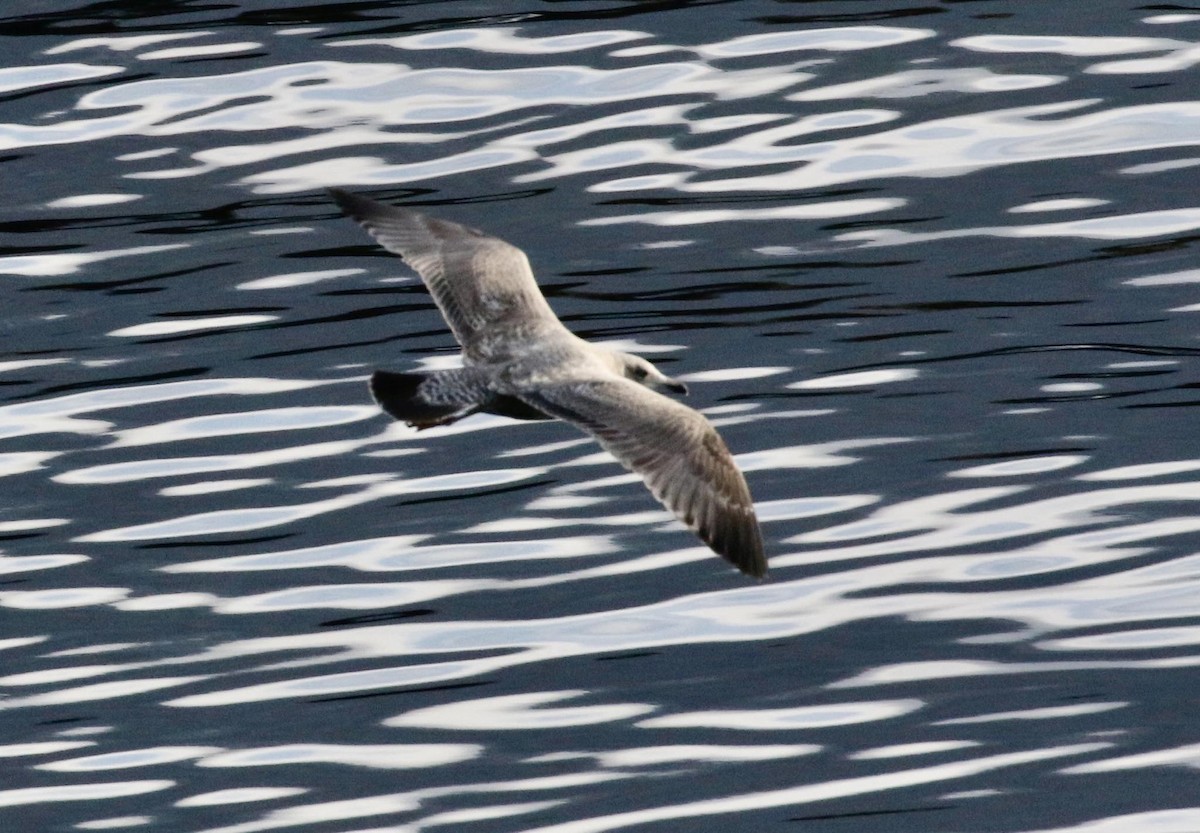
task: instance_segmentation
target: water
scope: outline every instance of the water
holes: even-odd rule
[[[1200,653],[1200,462],[1195,455],[1200,109],[1191,83],[1200,16],[1183,8],[1009,4],[744,3],[486,3],[225,5],[6,4],[2,24],[0,327],[0,610],[0,806],[12,830],[419,831],[789,830],[1187,832],[1200,828],[1194,702]],[[570,426],[479,417],[421,434],[385,420],[363,384],[372,368],[443,367],[457,351],[429,297],[400,262],[377,249],[320,190],[340,185],[489,230],[527,249],[551,304],[578,334],[639,350],[685,380],[737,455],[757,499],[773,572],[761,585],[741,577],[670,520],[635,481]]]

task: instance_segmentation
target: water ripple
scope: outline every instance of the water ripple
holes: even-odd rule
[[[857,777],[767,791],[759,791],[711,799],[601,816],[531,829],[527,833],[598,833],[651,823],[680,819],[719,816],[733,813],[757,811],[770,807],[799,805],[841,797],[868,794],[915,785],[967,778],[999,768],[1088,753],[1108,747],[1106,743],[1088,743],[988,756],[886,774]]]
[[[5,19],[1,146],[14,196],[0,218],[1,366],[0,608],[5,615],[0,802],[21,826],[60,829],[173,828],[227,832],[322,827],[586,831],[714,826],[749,830],[883,814],[898,828],[995,829],[1057,831],[1194,830],[1195,812],[1171,806],[1188,793],[1198,751],[1183,703],[1200,660],[1195,383],[1197,105],[1186,76],[1197,62],[1193,15],[1113,8],[1093,16],[1017,8],[1004,22],[950,4],[925,27],[890,25],[859,4],[830,4],[824,21],[763,2],[732,15],[643,3],[599,11],[552,3],[527,16],[448,2],[406,5],[393,21],[360,4],[326,4],[319,15],[189,4],[151,19],[135,8],[42,10]],[[771,557],[770,581],[741,582],[647,498],[643,485],[570,427],[481,416],[422,433],[385,420],[363,385],[373,367],[431,370],[457,366],[451,336],[412,270],[358,238],[315,187],[357,183],[385,188],[381,198],[494,231],[528,250],[550,302],[580,333],[651,357],[694,385],[692,403],[718,425],[749,477]]]
[[[96,782],[88,784],[62,785],[51,787],[35,787],[20,789],[0,790],[0,807],[8,807],[44,803],[51,803],[75,801],[94,801],[127,797],[165,790],[175,786],[176,782],[169,780],[144,780],[123,782]]]
[[[471,700],[413,710],[385,720],[384,726],[431,729],[436,728],[475,731],[550,729],[588,725],[629,719],[656,710],[653,705],[634,703],[606,703],[602,705],[553,707],[547,705],[586,695],[586,690],[537,692]]]

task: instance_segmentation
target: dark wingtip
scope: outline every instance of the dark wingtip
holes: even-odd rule
[[[375,371],[370,378],[369,387],[372,396],[383,411],[397,420],[403,421],[413,427],[422,428],[450,421],[460,409],[457,405],[447,406],[429,402],[420,395],[420,385],[428,377],[424,373],[397,373],[386,371]]]
[[[765,580],[769,578],[769,573],[766,560],[761,550],[751,555],[749,563],[745,566],[739,567],[745,574],[760,580]]]
[[[733,554],[730,560],[740,571],[749,576],[761,580],[767,578],[768,574],[767,563],[762,551],[759,549]]]
[[[716,552],[745,574],[757,579],[765,579],[768,573],[767,562],[764,554],[761,533],[755,518],[752,514],[741,522],[717,533],[710,545]]]
[[[766,560],[761,550],[753,550],[748,552],[731,554],[731,556],[727,556],[738,569],[748,576],[761,580],[768,578],[768,569]]]
[[[760,580],[768,577],[768,567],[765,555],[761,532],[756,516],[752,514],[750,521],[751,526],[750,531],[751,536],[750,557],[750,568],[745,571]]]
[[[423,411],[418,395],[418,387],[425,377],[422,373],[395,373],[387,371],[374,371],[368,383],[371,395],[382,410],[397,420],[410,421],[416,418],[415,412]]]
[[[335,187],[327,187],[326,191],[343,212],[356,220],[361,221],[380,205],[373,200]]]

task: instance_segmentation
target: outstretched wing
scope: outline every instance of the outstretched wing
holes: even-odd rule
[[[642,477],[652,494],[713,549],[744,572],[755,577],[764,577],[767,568],[761,536],[748,487],[723,441],[705,417],[695,411],[631,381],[616,379],[563,382],[521,392],[519,397],[536,408],[574,424],[591,434],[626,467]]]
[[[483,331],[499,321],[514,318],[533,325],[540,319],[558,324],[558,320],[541,293],[525,255],[521,250],[497,238],[458,224],[434,218],[413,210],[390,206],[337,189],[329,189],[330,194],[344,212],[356,220],[387,250],[402,257],[422,278],[459,343],[465,348]]]

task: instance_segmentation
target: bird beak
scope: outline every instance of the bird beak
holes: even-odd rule
[[[678,380],[666,376],[664,381],[657,386],[683,395],[688,395],[688,388],[686,384]]]

